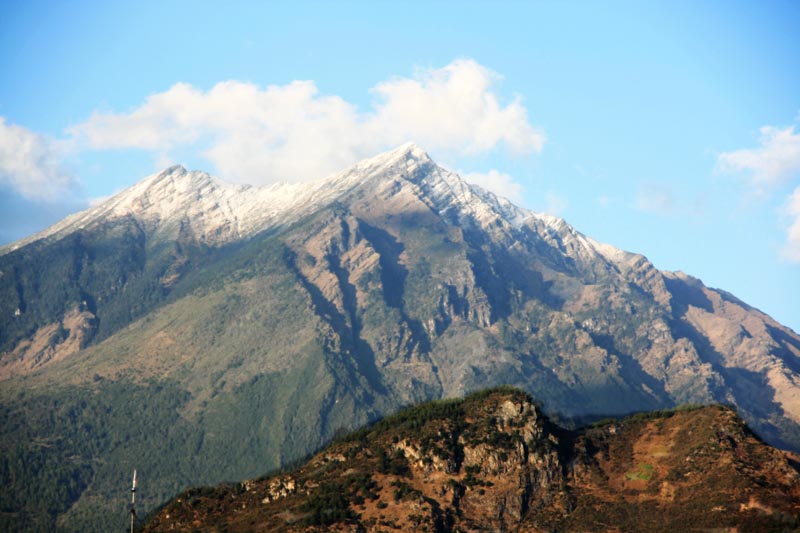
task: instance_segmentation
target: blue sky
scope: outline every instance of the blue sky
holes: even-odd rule
[[[554,212],[591,237],[647,256],[660,269],[681,270],[734,294],[800,332],[800,60],[800,3],[796,2],[297,2],[137,2],[0,2],[0,244],[20,238],[129,185],[171,162],[205,170],[231,181],[262,183],[308,179],[412,139],[442,164],[534,210]]]

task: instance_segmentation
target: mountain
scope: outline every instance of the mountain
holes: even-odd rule
[[[685,274],[658,271],[645,257],[593,241],[558,218],[521,209],[441,168],[417,146],[406,145],[315,182],[259,188],[229,185],[203,173],[172,167],[51,228],[0,250],[0,480],[9,490],[0,493],[0,529],[107,530],[125,509],[119,494],[134,467],[151,483],[141,509],[153,508],[187,486],[250,477],[305,456],[342,431],[358,427],[408,405],[501,384],[518,386],[540,399],[545,411],[571,427],[590,418],[672,407],[686,402],[731,404],[764,440],[781,447],[800,450],[800,336],[754,308]]]
[[[205,530],[210,531],[583,531],[652,531],[709,530],[786,531],[799,525],[800,477],[795,456],[770,447],[755,437],[731,409],[713,406],[663,412],[603,423],[581,431],[569,431],[552,424],[521,390],[503,389],[474,394],[466,399],[426,404],[403,411],[371,427],[341,439],[295,470],[234,484],[186,490],[166,505],[146,525],[144,532]]]

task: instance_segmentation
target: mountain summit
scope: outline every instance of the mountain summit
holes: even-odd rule
[[[84,211],[68,217],[61,222],[30,237],[0,248],[0,255],[37,241],[51,241],[70,234],[116,220],[129,217],[143,225],[151,237],[161,233],[176,239],[178,230],[190,230],[197,241],[212,245],[220,245],[248,237],[273,227],[293,222],[335,201],[354,188],[382,178],[420,187],[431,207],[441,214],[450,213],[460,220],[475,220],[487,223],[499,217],[508,223],[518,226],[526,219],[535,219],[554,228],[565,227],[575,233],[562,219],[525,210],[477,186],[468,184],[458,176],[436,165],[424,150],[413,143],[407,143],[393,150],[360,162],[341,172],[309,183],[282,183],[261,187],[229,184],[202,171],[189,171],[178,164],[153,175]],[[583,237],[583,245],[611,251],[616,257],[620,252],[607,245],[600,245]]]
[[[5,423],[0,444],[10,457],[1,478],[11,493],[2,503],[15,527],[46,516],[77,529],[98,529],[117,478],[126,480],[133,465],[154,484],[143,506],[159,504],[183,486],[250,477],[300,458],[344,429],[356,427],[407,405],[501,384],[512,384],[534,394],[546,411],[564,421],[672,407],[683,402],[733,405],[761,437],[779,446],[800,450],[800,336],[754,308],[683,273],[660,272],[643,256],[598,243],[556,217],[531,212],[466,182],[411,144],[367,160],[319,181],[258,187],[228,185],[204,173],[172,167],[35,236],[4,248],[0,260],[0,397]],[[50,496],[40,488],[55,481],[73,488]]]
[[[54,240],[82,230],[123,218],[130,217],[145,227],[151,236],[161,234],[166,237],[175,238],[179,230],[190,230],[197,241],[212,245],[219,245],[249,237],[256,233],[277,225],[283,225],[308,214],[330,202],[352,188],[373,178],[398,171],[401,166],[406,170],[433,163],[425,152],[413,143],[408,143],[396,149],[359,163],[340,173],[308,183],[280,183],[262,187],[230,184],[201,171],[189,171],[179,164],[152,175],[86,210],[68,217],[61,222],[41,232],[0,249],[0,254],[15,250],[27,244],[41,240]]]

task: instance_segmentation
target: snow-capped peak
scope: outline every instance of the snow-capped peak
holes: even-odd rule
[[[489,228],[501,221],[518,229],[524,224],[534,225],[553,238],[569,240],[587,253],[601,256],[610,261],[619,262],[631,255],[583,236],[560,218],[524,209],[475,185],[468,184],[456,174],[436,165],[422,148],[413,143],[407,143],[392,150],[361,161],[345,170],[324,178],[304,183],[279,183],[261,187],[230,184],[201,171],[190,171],[179,164],[154,174],[89,209],[70,216],[44,231],[0,249],[0,255],[40,239],[58,238],[102,222],[127,217],[136,219],[151,238],[174,238],[181,232],[189,231],[195,239],[213,245],[222,244],[251,236],[265,229],[290,224],[339,199],[355,188],[368,187],[371,180],[390,179],[407,183],[430,208],[455,222],[473,224]]]
[[[364,160],[360,163],[372,166],[387,166],[400,161],[414,160],[424,162],[432,161],[426,151],[413,142],[408,142],[401,145],[396,148],[373,157]]]
[[[172,166],[145,178],[141,181],[84,211],[74,214],[41,232],[0,249],[0,253],[7,253],[37,240],[58,238],[101,222],[131,216],[144,226],[150,235],[163,234],[173,237],[178,230],[189,228],[197,239],[210,244],[220,244],[247,237],[267,228],[290,223],[331,202],[349,190],[366,182],[375,177],[414,171],[418,167],[432,163],[424,150],[412,143],[407,143],[395,149],[362,161],[339,173],[307,183],[278,183],[260,187],[231,184],[200,171],[190,171],[180,165]]]

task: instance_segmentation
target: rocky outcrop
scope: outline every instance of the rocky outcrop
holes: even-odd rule
[[[341,440],[292,473],[205,491],[191,490],[165,506],[144,529],[149,532],[201,529],[217,531],[385,531],[542,531],[583,530],[661,531],[685,528],[767,530],[796,527],[799,523],[800,477],[793,457],[759,442],[731,409],[714,406],[649,414],[571,432],[550,424],[523,392],[506,389],[477,394],[461,401],[424,405],[408,410]]]

